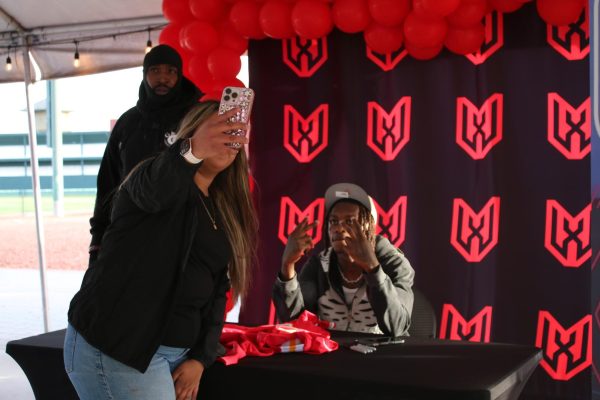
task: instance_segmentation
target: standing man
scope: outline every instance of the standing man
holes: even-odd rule
[[[105,231],[110,222],[110,213],[113,194],[128,173],[141,161],[159,152],[172,144],[181,119],[192,106],[198,102],[202,94],[193,83],[182,75],[182,59],[174,49],[167,45],[162,44],[155,47],[145,56],[143,63],[143,78],[139,91],[139,98],[136,106],[125,112],[117,121],[112,131],[103,156],[97,178],[97,192],[93,216],[90,220],[92,238],[89,250],[91,262],[96,258]]]
[[[282,258],[282,266],[274,284],[272,296],[279,320],[285,322],[297,318],[302,311],[307,310],[318,315],[319,319],[334,323],[334,330],[364,332],[394,336],[407,335],[410,324],[414,297],[412,290],[414,271],[405,255],[382,236],[375,234],[376,218],[375,206],[367,193],[360,187],[351,183],[338,183],[328,188],[325,194],[325,204],[326,214],[324,227],[325,249],[317,255],[312,255],[296,275],[295,264],[314,247],[309,231],[317,228],[317,221],[309,224],[306,219],[299,224],[289,236]]]

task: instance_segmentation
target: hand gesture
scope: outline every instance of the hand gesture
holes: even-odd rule
[[[234,148],[228,147],[227,144],[238,143],[240,148],[249,142],[245,135],[233,135],[226,133],[231,131],[240,130],[247,132],[248,128],[248,124],[240,122],[233,122],[230,120],[236,113],[238,109],[233,109],[221,115],[214,114],[209,117],[196,128],[191,138],[192,151],[195,157],[203,159],[212,157],[224,152],[229,151],[236,154],[239,150]]]
[[[355,221],[352,220],[348,223],[344,223],[344,228],[349,236],[344,237],[345,246],[345,250],[350,260],[366,272],[369,272],[379,264],[375,254],[374,245],[368,239],[361,225]]]
[[[198,391],[200,380],[204,370],[204,367],[202,363],[196,360],[188,359],[178,366],[172,374],[175,388],[176,400],[185,400],[196,399]]]
[[[295,263],[307,252],[314,248],[314,244],[310,235],[308,235],[308,231],[317,228],[318,224],[317,220],[309,224],[307,219],[305,217],[295,228],[289,236],[282,257],[282,268],[281,273],[283,277],[289,280],[293,277]]]

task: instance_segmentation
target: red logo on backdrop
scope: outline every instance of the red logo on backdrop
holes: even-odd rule
[[[323,221],[324,217],[324,198],[319,198],[315,200],[302,210],[297,206],[291,198],[285,196],[281,198],[278,237],[285,245],[287,242],[287,237],[304,218],[308,219],[309,223],[311,223],[315,220]],[[322,235],[320,227],[317,227],[308,232],[312,239],[314,244],[318,243],[320,240]]]
[[[297,37],[295,38],[282,40],[283,61],[289,67],[300,77],[310,77],[324,64],[328,57],[327,46],[327,41],[325,37],[317,39],[306,39]]]
[[[328,146],[329,109],[328,104],[322,104],[316,109],[306,118],[301,115],[290,105],[284,105],[284,146],[300,163],[307,163],[311,161]]]
[[[484,42],[478,52],[466,55],[466,56],[474,65],[479,65],[485,62],[486,60],[503,46],[503,14],[495,11],[486,15],[484,19],[485,33],[485,37]]]
[[[547,42],[559,53],[568,60],[580,60],[586,57],[590,51],[589,24],[589,7],[586,6],[577,22],[563,26],[557,26],[547,25]]]
[[[503,130],[503,94],[496,93],[487,99],[479,109],[465,97],[460,97],[457,99],[456,120],[456,143],[471,156],[475,160],[483,159],[494,146],[502,140]]]
[[[589,97],[576,109],[564,100],[561,96],[556,93],[548,93],[548,141],[568,159],[577,160],[583,159],[591,151],[591,102]]]
[[[547,200],[546,207],[545,246],[552,255],[560,261],[563,266],[568,267],[579,267],[591,257],[592,252],[590,240],[591,204],[584,208],[579,214],[574,217],[567,211],[555,200]]]
[[[454,199],[453,207],[451,243],[466,260],[470,262],[479,262],[485,257],[498,242],[498,236],[500,209],[500,197],[492,197],[478,214],[462,199]]]
[[[398,101],[390,113],[387,113],[377,102],[368,102],[368,121],[367,144],[383,161],[390,161],[394,159],[410,139],[411,97],[405,96]]]
[[[543,357],[540,364],[552,378],[556,380],[567,381],[591,365],[592,359],[592,320],[591,315],[587,315],[567,330],[547,311],[539,311],[536,341],[536,347],[543,349]]]
[[[395,68],[398,63],[408,54],[407,50],[403,47],[396,51],[390,53],[382,54],[374,51],[368,46],[366,46],[366,54],[368,59],[369,59],[378,66],[384,71],[389,71]]]
[[[389,210],[385,210],[373,199],[377,211],[378,217],[376,233],[386,237],[394,246],[399,247],[404,242],[405,236],[406,217],[407,205],[407,196],[400,196]]]
[[[442,316],[440,330],[440,339],[461,340],[475,342],[482,342],[486,343],[490,342],[490,338],[492,314],[492,306],[486,306],[468,322],[456,309],[452,304],[444,304],[442,312]]]

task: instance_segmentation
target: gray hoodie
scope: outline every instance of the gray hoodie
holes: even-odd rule
[[[320,319],[335,323],[333,329],[338,330],[384,334],[392,336],[407,336],[413,304],[413,294],[412,290],[414,271],[403,253],[382,236],[377,235],[375,248],[376,256],[380,264],[374,271],[365,275],[365,282],[356,292],[350,304],[346,304],[340,273],[337,267],[337,257],[330,247],[309,259],[298,274],[288,281],[282,281],[278,276],[274,284],[272,296],[279,320],[285,322],[297,318],[302,311],[307,310],[317,315]]]

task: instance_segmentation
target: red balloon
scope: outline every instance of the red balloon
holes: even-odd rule
[[[292,25],[295,31],[300,37],[308,39],[315,39],[323,37],[329,34],[333,28],[333,22],[330,9],[328,4],[322,1],[316,0],[298,0],[292,10]]]
[[[585,4],[580,0],[537,0],[537,9],[539,14],[544,21],[549,24],[558,26],[565,25],[576,22],[584,9]]]
[[[194,17],[192,14],[187,1],[175,0],[163,0],[162,5],[162,11],[166,19],[172,22],[184,23],[192,21]]]
[[[170,23],[164,27],[161,31],[159,35],[159,44],[167,44],[173,47],[181,47],[180,40],[180,32],[183,26],[175,23]]]
[[[194,17],[198,20],[210,22],[215,21],[219,19],[225,14],[226,8],[226,4],[221,0],[189,0],[189,7]]]
[[[215,28],[209,23],[201,21],[194,21],[183,28],[180,32],[180,39],[183,47],[195,53],[201,53],[206,54],[218,46],[219,42],[218,34]]]
[[[500,12],[505,13],[513,12],[522,7],[524,1],[520,0],[488,0],[493,9],[495,9]]]
[[[416,59],[421,60],[428,60],[432,59],[438,55],[441,51],[444,45],[438,45],[430,47],[421,47],[415,46],[408,42],[406,42],[405,47],[409,55]]]
[[[205,92],[204,96],[201,97],[200,101],[202,101],[202,102],[211,100],[214,101],[220,101],[220,100],[222,93],[222,89],[218,90],[212,90],[212,88],[216,85],[212,84],[214,85],[211,85],[211,90]]]
[[[382,26],[374,23],[369,26],[364,32],[364,39],[369,48],[377,53],[384,54],[390,53],[397,50],[402,46],[403,40],[403,33],[401,27],[394,28]]]
[[[369,13],[375,22],[383,26],[393,27],[401,24],[409,13],[411,8],[410,0],[368,0]]]
[[[458,8],[446,18],[449,25],[457,27],[467,27],[475,25],[482,21],[487,12],[487,0],[463,0]]]
[[[239,0],[230,8],[229,19],[234,27],[238,32],[238,33],[244,37],[252,39],[263,39],[265,36],[260,25],[259,20],[260,4],[251,0]]]
[[[403,25],[406,41],[410,41],[414,46],[426,48],[429,47],[436,47],[443,44],[447,29],[447,24],[445,20],[440,18],[436,19],[424,19],[418,16],[415,12],[411,12],[406,18]]]
[[[240,56],[247,51],[248,45],[248,39],[240,35],[228,19],[223,20],[218,29],[219,39],[221,46],[236,51]]]
[[[208,68],[207,61],[207,57],[204,55],[194,55],[189,62],[189,69],[190,78],[204,93],[212,89],[212,85],[214,80]]]
[[[289,3],[275,0],[265,2],[260,11],[259,20],[262,30],[266,36],[277,39],[285,39],[294,37],[296,34],[292,26],[291,19],[292,5]]]
[[[239,54],[232,50],[225,48],[217,48],[207,55],[207,63],[208,69],[216,80],[226,80],[235,78],[241,69],[241,62]]]
[[[444,44],[448,50],[461,55],[464,55],[476,52],[481,48],[485,38],[485,28],[483,24],[479,23],[480,24],[467,28],[449,27]]]
[[[461,0],[413,0],[413,7],[417,13],[421,16],[439,17],[444,17],[450,14],[456,10],[460,4]]]
[[[363,31],[368,27],[371,22],[371,18],[366,0],[336,0],[333,5],[332,10],[332,15],[333,21],[336,27],[343,32],[348,33],[355,33]]]
[[[222,80],[215,80],[213,83],[212,90],[211,88],[210,93],[218,93],[218,99],[220,99],[223,89],[228,86],[239,87],[245,87],[244,83],[238,79],[234,77],[235,78],[231,78]]]
[[[180,46],[179,47],[173,46],[180,56],[182,60],[182,64],[183,74],[187,76],[189,75],[188,71],[189,73],[188,65],[193,55],[193,53],[192,53]]]

